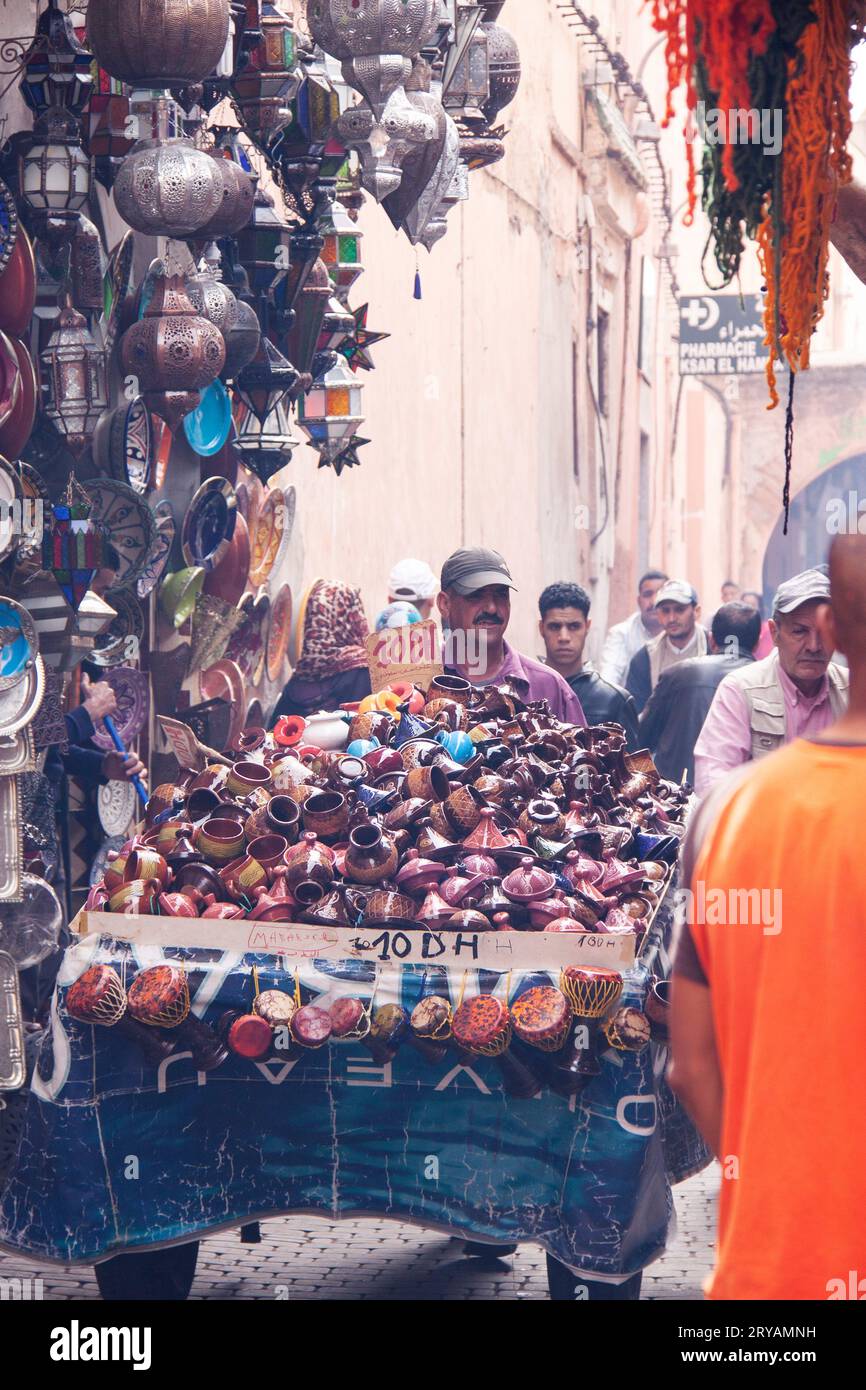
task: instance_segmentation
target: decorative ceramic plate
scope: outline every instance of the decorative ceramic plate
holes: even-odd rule
[[[111,836],[125,834],[137,812],[137,800],[135,790],[130,782],[117,780],[113,780],[98,788],[97,799],[99,819],[105,834]]]
[[[25,677],[10,688],[0,690],[0,727],[5,735],[16,733],[33,719],[41,705],[45,688],[45,668],[41,657],[37,656],[34,664]]]
[[[107,667],[138,659],[144,632],[144,616],[137,600],[134,595],[121,591],[112,593],[110,601],[117,614],[105,632],[96,637],[94,648],[88,659],[100,666]]]
[[[266,582],[271,572],[280,549],[284,534],[282,525],[284,506],[282,491],[275,489],[267,494],[258,512],[254,525],[251,529],[251,554],[250,582],[257,587]]]
[[[284,526],[285,539],[287,546],[291,539],[295,523],[297,499],[296,496],[296,490],[294,486],[290,486],[284,490],[285,515]]]
[[[244,726],[246,708],[244,675],[235,662],[229,659],[223,659],[200,674],[201,695],[204,700],[223,699],[231,706],[232,716],[227,746],[234,746]]]
[[[154,440],[150,414],[142,397],[136,397],[131,401],[102,416],[95,431],[92,448],[93,457],[100,473],[129,485],[139,495],[146,493],[150,484]]]
[[[15,461],[30,440],[36,416],[38,389],[38,380],[34,363],[26,346],[17,339],[10,339],[17,357],[20,376],[20,389],[14,406],[5,423],[0,426],[0,454]]]
[[[206,480],[195,494],[185,516],[182,533],[182,548],[186,564],[191,567],[200,566],[207,571],[213,570],[227,554],[234,533],[237,510],[237,500],[234,488],[225,478],[215,477]]]
[[[280,680],[282,674],[287,652],[291,630],[292,600],[292,591],[288,585],[283,585],[278,592],[272,606],[268,633],[266,657],[267,674],[271,681],[276,682]]]
[[[34,668],[38,652],[38,639],[35,624],[29,610],[8,597],[0,595],[0,691],[16,687]],[[4,729],[0,722],[0,730]]]
[[[148,553],[154,540],[156,525],[152,510],[129,485],[113,479],[89,479],[85,489],[93,503],[92,519],[104,530],[107,540],[116,553],[119,561],[116,583],[109,592],[134,584],[146,569]]]
[[[254,477],[248,477],[247,481],[238,485],[237,491],[238,507],[245,519],[252,538],[259,511],[265,498],[265,489],[259,480]]]
[[[117,709],[112,719],[118,734],[127,747],[131,746],[146,723],[149,710],[149,686],[147,676],[141,671],[125,666],[116,666],[107,672],[105,678],[114,691],[117,703]],[[114,751],[115,746],[101,719],[96,721],[93,742],[107,752]]]
[[[19,224],[15,199],[6,184],[0,179],[0,274],[5,269],[11,256],[19,230]]]
[[[20,877],[19,902],[0,905],[0,950],[8,951],[20,970],[37,965],[58,949],[60,931],[63,921],[63,912],[56,892],[45,880],[29,873],[22,873]]]
[[[6,266],[0,275],[0,329],[18,339],[28,332],[36,300],[36,264],[32,245],[25,229],[19,225],[18,233]]]
[[[9,339],[4,333],[0,332],[0,427],[6,423],[12,413],[21,392],[21,374],[13,340]]]
[[[183,425],[185,435],[192,449],[201,457],[210,457],[218,453],[226,444],[232,425],[231,401],[228,392],[218,377],[201,393],[199,405],[184,418]]]
[[[234,532],[228,549],[218,563],[206,576],[204,583],[204,593],[221,599],[233,605],[237,605],[247,587],[250,565],[250,548],[248,527],[239,509],[235,516]]]
[[[22,512],[23,488],[19,474],[5,458],[0,457],[0,560],[11,554],[18,544],[22,531]],[[3,623],[0,621],[0,676],[3,671]]]
[[[147,557],[145,568],[136,583],[136,591],[140,599],[146,598],[161,578],[169,558],[176,531],[173,511],[169,501],[163,498],[153,509],[156,526],[156,533]]]
[[[110,836],[105,839],[93,859],[89,877],[89,883],[92,888],[101,883],[107,864],[109,855],[117,855],[126,841],[125,836],[120,835]]]

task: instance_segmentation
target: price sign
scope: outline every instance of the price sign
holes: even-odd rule
[[[435,676],[443,673],[438,629],[434,619],[398,628],[388,628],[367,637],[367,649],[372,691],[374,694],[397,681],[417,684],[426,690]]]

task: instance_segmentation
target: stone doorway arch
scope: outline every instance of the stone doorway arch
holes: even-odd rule
[[[840,509],[856,517],[858,503],[863,503],[864,518],[862,524],[866,529],[866,453],[859,453],[835,464],[803,487],[791,501],[788,534],[783,536],[783,515],[779,516],[765,550],[762,572],[764,615],[770,617],[772,600],[776,589],[783,580],[810,567],[826,562],[830,542],[839,529],[837,520]]]

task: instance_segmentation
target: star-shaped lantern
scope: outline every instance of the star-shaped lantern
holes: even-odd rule
[[[390,337],[389,333],[375,332],[367,328],[368,303],[351,312],[354,319],[354,332],[346,336],[338,349],[346,359],[354,372],[361,368],[365,370],[375,370],[375,365],[369,351],[375,344]]]
[[[372,441],[355,434],[346,447],[336,458],[330,461],[325,456],[320,460],[319,468],[332,467],[339,478],[344,468],[350,468],[359,466],[358,450]]]

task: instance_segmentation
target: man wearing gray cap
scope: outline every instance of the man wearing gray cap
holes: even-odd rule
[[[516,588],[505,560],[497,551],[481,548],[456,550],[443,565],[438,603],[446,636],[446,670],[481,686],[510,679],[525,701],[547,700],[554,717],[561,721],[582,726],[586,723],[579,700],[565,680],[551,668],[514,650],[503,638],[510,618],[510,591]]]
[[[781,584],[775,594],[770,629],[775,646],[769,656],[728,675],[719,686],[695,747],[695,791],[703,796],[726,772],[763,756],[798,737],[814,737],[846,711],[848,694],[848,671],[830,660],[818,619],[821,610],[830,600],[830,586],[825,567],[810,569]]]
[[[626,687],[634,699],[639,713],[643,711],[662,674],[681,661],[708,655],[708,638],[705,629],[697,622],[700,612],[697,593],[688,581],[680,579],[668,579],[656,593],[654,610],[662,629],[661,633],[650,641],[631,659],[626,678]]]

